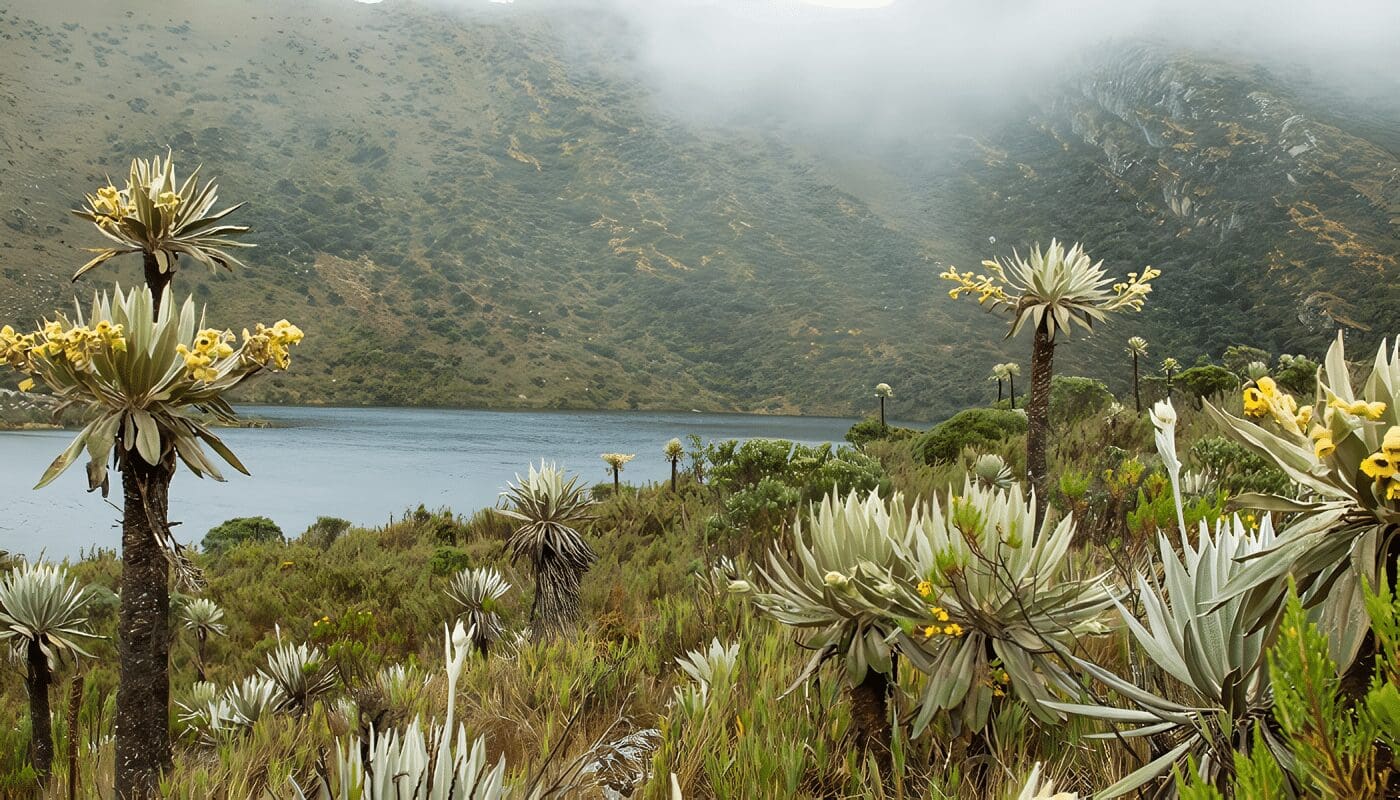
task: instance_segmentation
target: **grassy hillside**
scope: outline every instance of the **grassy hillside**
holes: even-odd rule
[[[1004,125],[931,156],[841,163],[771,133],[702,128],[661,111],[628,68],[632,55],[611,21],[560,12],[545,16],[495,4],[455,15],[413,5],[249,0],[193,7],[84,1],[0,5],[6,41],[0,56],[0,142],[0,319],[29,320],[72,296],[67,278],[98,239],[65,209],[131,158],[172,147],[180,163],[220,177],[226,198],[250,201],[240,215],[259,245],[245,273],[214,276],[191,266],[178,283],[232,323],[275,307],[310,333],[294,371],[258,385],[247,400],[539,407],[683,408],[844,414],[865,408],[874,382],[896,384],[895,415],[931,419],[984,397],[984,367],[1025,353],[1024,342],[1008,347],[997,324],[946,300],[936,277],[941,262],[964,264],[1036,238],[1083,237],[1116,268],[1168,267],[1146,318],[1118,322],[1089,346],[1062,350],[1067,367],[1108,377],[1129,326],[1184,360],[1239,340],[1288,350],[1316,344],[1335,321],[1379,329],[1396,316],[1393,170],[1394,153],[1328,123],[1291,124],[1284,135],[1284,98],[1259,105],[1250,81],[1208,63],[1187,77],[1208,89],[1164,110],[1151,104],[1177,76],[1159,53],[1130,52],[1101,75],[1139,63],[1168,65],[1111,97],[1088,82]],[[1269,333],[1296,305],[1310,325],[1302,337]],[[1322,144],[1283,164],[1301,130]],[[1217,312],[1184,327],[1180,315],[1204,305]],[[131,283],[138,267],[130,262],[113,273]],[[80,293],[111,279],[111,274],[84,279]]]

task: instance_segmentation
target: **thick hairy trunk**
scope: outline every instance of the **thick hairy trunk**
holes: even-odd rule
[[[614,493],[614,497],[620,493],[620,470],[614,466],[613,471]]]
[[[32,764],[41,782],[46,782],[51,769],[54,756],[49,698],[49,689],[52,679],[47,659],[36,639],[30,639],[26,653],[27,666],[26,685],[29,696],[31,727],[30,756]]]
[[[121,596],[119,627],[120,676],[116,701],[115,730],[116,792],[118,800],[146,800],[157,797],[160,773],[170,765],[171,747],[168,727],[169,691],[168,663],[169,647],[169,567],[163,542],[167,528],[168,490],[172,475],[169,466],[148,464],[138,455],[131,452],[122,467],[124,502]]]
[[[579,595],[579,588],[582,575],[557,559],[546,557],[536,563],[536,594],[532,605],[531,618],[532,637],[536,639],[550,639],[561,634],[567,634],[574,629],[581,614]]]
[[[1054,342],[1042,324],[1035,331],[1032,355],[1030,396],[1026,408],[1028,419],[1027,457],[1028,479],[1035,493],[1036,501],[1036,526],[1042,522],[1048,502],[1047,445],[1051,383],[1053,366]]]
[[[161,306],[162,294],[173,278],[173,271],[161,272],[159,268],[159,262],[151,252],[145,252],[144,257],[144,275],[145,283],[152,293],[155,312],[159,313]]]
[[[879,399],[880,409],[880,422],[883,429],[887,429],[885,407],[885,399],[882,395]]]
[[[1136,352],[1133,356],[1133,383],[1135,403],[1135,409],[1140,415],[1141,409],[1141,405],[1139,379],[1139,358]]]
[[[998,390],[998,396],[997,403],[999,404],[1004,398],[1004,382],[998,378],[997,384]]]
[[[1013,411],[1016,407],[1015,403],[1016,395],[1014,385],[1014,375],[1009,376],[1009,389],[1010,407]]]
[[[864,678],[860,683],[849,686],[848,691],[852,708],[852,728],[860,746],[874,755],[883,772],[887,774],[890,757],[891,727],[888,709],[889,675],[868,668]]]
[[[671,489],[674,493],[677,489],[678,461],[672,458],[671,463]]]

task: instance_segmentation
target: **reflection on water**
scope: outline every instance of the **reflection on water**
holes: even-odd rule
[[[832,418],[629,412],[504,412],[500,411],[259,407],[251,414],[274,421],[278,428],[226,430],[221,435],[254,475],[250,478],[229,470],[227,484],[198,479],[181,467],[172,486],[171,519],[179,540],[197,542],[209,528],[232,517],[261,515],[272,518],[292,537],[320,516],[338,516],[363,525],[380,524],[418,504],[466,512],[494,504],[503,485],[532,460],[549,459],[595,483],[609,478],[600,452],[638,453],[622,474],[627,482],[659,481],[670,474],[661,450],[668,439],[693,433],[710,440],[767,437],[810,443],[839,441],[852,421]],[[119,546],[120,492],[114,473],[112,502],[87,492],[81,463],[42,491],[29,488],[73,436],[68,431],[0,432],[0,550],[61,558],[94,546],[115,548]]]

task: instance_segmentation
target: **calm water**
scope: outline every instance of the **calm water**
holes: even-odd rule
[[[514,412],[447,410],[259,407],[246,412],[280,426],[272,429],[232,429],[220,435],[253,474],[250,478],[227,468],[227,483],[197,479],[182,466],[171,488],[171,518],[180,541],[196,542],[212,527],[229,518],[259,515],[272,518],[290,536],[297,535],[319,516],[337,516],[361,525],[377,525],[421,503],[430,508],[447,506],[463,514],[494,503],[502,487],[533,460],[552,459],[590,484],[610,479],[599,452],[637,453],[623,473],[623,481],[637,483],[669,478],[669,466],[660,452],[668,439],[693,433],[707,440],[768,437],[807,443],[839,441],[852,421],[832,418],[629,412]],[[96,494],[87,494],[83,461],[42,491],[30,489],[46,467],[71,439],[71,431],[0,432],[0,550],[62,559],[94,546],[118,548],[120,511]],[[114,472],[112,501],[120,505],[119,479]]]

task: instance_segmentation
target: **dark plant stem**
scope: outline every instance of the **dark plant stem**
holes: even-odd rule
[[[882,428],[883,429],[887,430],[885,406],[885,400],[884,396],[879,397],[880,411],[880,420]]]
[[[1141,413],[1141,405],[1139,379],[1139,356],[1135,352],[1133,355],[1133,383],[1135,403],[1135,408],[1137,413]]]
[[[618,467],[615,466],[612,468],[614,485],[614,496],[620,495],[620,471]]]
[[[672,492],[676,492],[677,486],[678,460],[673,458],[671,461],[671,488]]]
[[[76,800],[80,780],[78,773],[79,721],[85,683],[85,674],[79,673],[74,676],[71,684],[67,716],[68,780],[68,800]]]
[[[164,291],[173,279],[173,270],[162,273],[159,267],[159,263],[155,255],[150,252],[143,253],[144,261],[144,276],[145,282],[153,297],[153,308],[158,318]]]
[[[1043,521],[1048,503],[1047,444],[1051,383],[1055,343],[1044,324],[1036,327],[1033,343],[1031,372],[1032,386],[1026,409],[1028,418],[1027,452],[1028,480],[1034,492],[1036,501],[1036,523],[1037,529]]]
[[[1010,408],[1015,411],[1015,399],[1016,395],[1014,385],[1014,375],[1008,375],[1009,387]]]
[[[49,698],[49,690],[52,680],[52,676],[47,659],[37,638],[29,639],[26,654],[27,667],[26,682],[29,698],[31,725],[30,759],[41,784],[46,783],[51,770],[54,754]]]
[[[196,667],[198,681],[202,682],[207,681],[205,667],[205,651],[207,639],[207,632],[202,628],[197,628],[196,633],[197,645],[196,649],[197,661]]]
[[[998,394],[997,403],[999,404],[1004,399],[1003,396],[1004,382],[1000,379],[997,380]]]
[[[169,706],[169,566],[164,544],[168,531],[168,491],[174,464],[150,465],[136,452],[126,452],[121,465],[124,500],[121,599],[119,618],[120,679],[116,699],[115,732],[116,797],[120,800],[152,800],[158,796],[159,775],[171,764],[171,744],[168,726]]]
[[[883,774],[888,774],[890,761],[891,727],[888,709],[888,697],[890,685],[890,676],[872,669],[867,669],[865,676],[860,683],[847,687],[851,702],[852,727],[860,746],[875,757]]]

